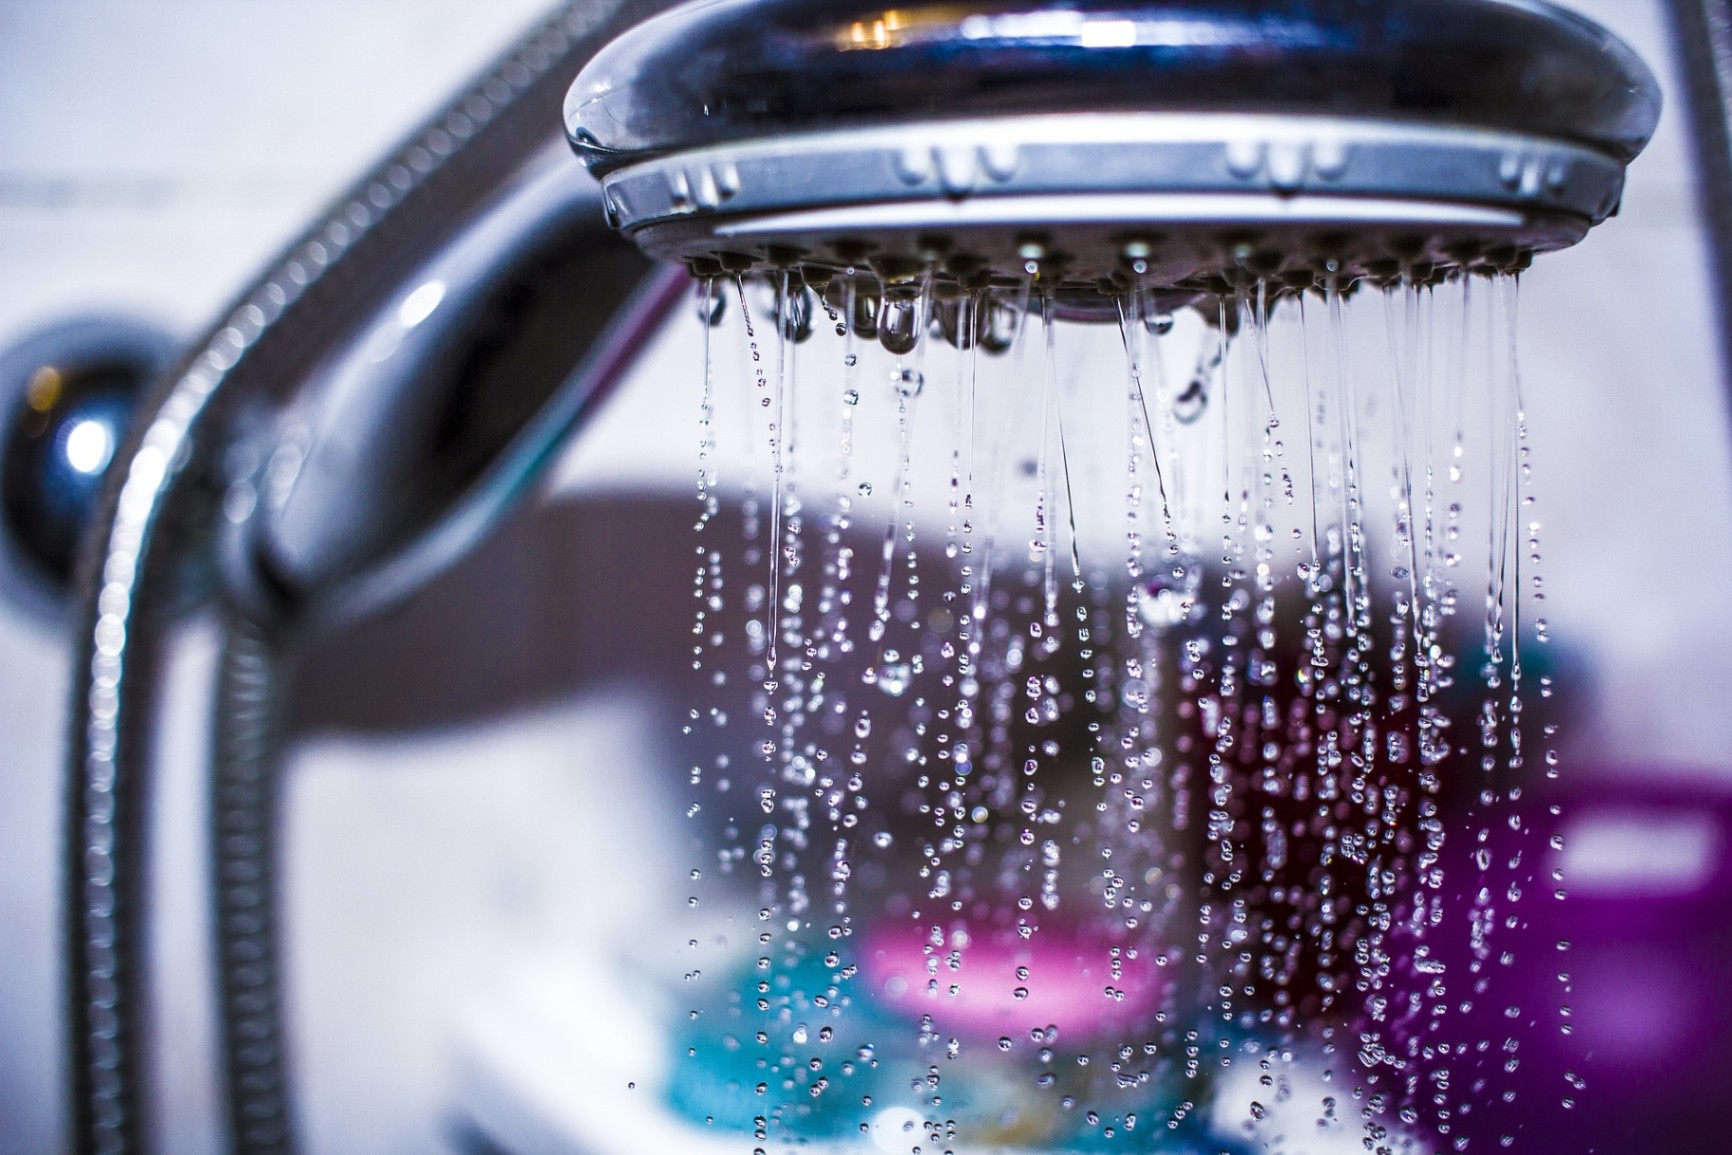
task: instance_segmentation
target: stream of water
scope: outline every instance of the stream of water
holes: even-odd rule
[[[697,292],[706,345],[700,410],[692,662],[705,690],[688,715],[694,935],[670,1106],[694,1125],[741,1134],[742,1151],[802,1146],[869,1151],[1435,1152],[1512,1146],[1542,1152],[1545,1111],[1567,1109],[1581,1081],[1560,1070],[1551,1102],[1522,1102],[1511,1079],[1534,1032],[1568,1030],[1566,976],[1547,1006],[1515,1000],[1509,975],[1558,962],[1514,954],[1506,932],[1557,890],[1519,818],[1523,785],[1557,770],[1534,463],[1516,354],[1517,280],[1471,276],[1427,286],[1256,283],[1192,309],[1133,288],[1085,322],[1031,283],[959,296],[862,272],[813,286],[791,269],[766,279],[706,281]]]

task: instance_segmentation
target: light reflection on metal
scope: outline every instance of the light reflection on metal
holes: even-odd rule
[[[63,376],[55,366],[44,366],[33,374],[26,388],[26,400],[29,407],[37,413],[46,413],[52,410],[59,400],[63,389]]]
[[[115,447],[115,437],[109,426],[99,420],[85,419],[77,422],[67,433],[64,448],[65,457],[69,465],[78,472],[87,475],[98,475],[112,458]]]
[[[838,47],[843,50],[888,48],[902,42],[902,38],[895,35],[907,28],[907,20],[902,12],[890,10],[869,21],[857,21],[850,24],[845,32],[838,40]]]
[[[435,279],[423,283],[406,296],[397,310],[397,321],[403,329],[413,328],[429,317],[439,306],[446,294],[446,286],[443,281]]]
[[[1307,23],[1272,18],[1259,22],[1255,37],[1248,37],[1243,26],[1230,21],[1161,18],[1134,14],[1089,17],[1073,9],[968,15],[957,21],[954,10],[941,8],[917,12],[890,10],[869,19],[849,22],[834,40],[840,50],[892,48],[958,32],[964,40],[1060,44],[1072,43],[1087,48],[1219,48],[1253,45],[1266,50],[1272,43],[1287,47],[1316,47],[1327,39]]]

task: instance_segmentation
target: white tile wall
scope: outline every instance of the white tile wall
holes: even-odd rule
[[[545,0],[28,0],[0,0],[0,254],[0,339],[34,321],[100,303],[144,310],[186,330],[197,327],[335,194],[549,6]]]

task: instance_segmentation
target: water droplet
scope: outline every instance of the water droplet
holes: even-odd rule
[[[1191,379],[1184,390],[1173,399],[1172,408],[1174,419],[1183,424],[1193,424],[1200,419],[1208,404],[1207,382],[1203,376],[1196,376]]]
[[[880,690],[893,697],[901,697],[911,685],[912,673],[910,665],[904,662],[898,662],[879,666],[877,683]]]
[[[787,298],[788,306],[784,317],[779,308],[772,308],[772,318],[780,322],[782,336],[796,343],[803,343],[812,336],[815,307],[815,299],[810,289],[801,284],[789,290]]]
[[[862,338],[871,339],[877,337],[881,298],[860,290],[860,286],[855,287],[853,313],[850,323],[854,333]]]
[[[717,283],[713,280],[705,283],[698,294],[697,303],[697,313],[700,321],[712,327],[720,326],[724,319],[726,310],[727,294],[718,291]]]
[[[1179,574],[1164,573],[1144,583],[1138,590],[1137,613],[1143,623],[1155,630],[1166,630],[1195,619],[1198,613],[1197,594],[1200,583],[1200,568],[1188,567],[1175,567]]]
[[[921,333],[922,299],[918,296],[897,295],[885,298],[878,320],[877,334],[880,344],[893,355],[902,356],[912,352],[918,343]]]

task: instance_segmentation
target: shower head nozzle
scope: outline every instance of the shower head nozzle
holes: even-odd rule
[[[1175,293],[1221,293],[1259,279],[1302,288],[1323,277],[1427,280],[1453,269],[1506,270],[1523,267],[1533,252],[1568,247],[1617,209],[1626,165],[1648,140],[1659,112],[1655,79],[1626,46],[1587,20],[1541,3],[1500,0],[1073,0],[1061,7],[1021,0],[913,0],[891,10],[865,0],[696,0],[644,23],[609,46],[580,74],[565,103],[571,145],[603,182],[609,218],[655,257],[684,262],[701,275],[800,265],[809,280],[868,266],[888,283],[930,277],[967,289],[1036,278],[1045,290],[1085,297],[1139,285]]]

